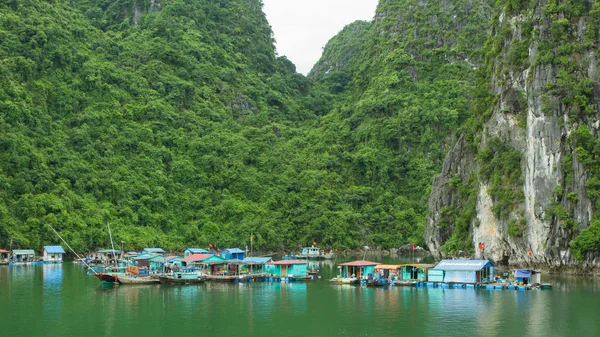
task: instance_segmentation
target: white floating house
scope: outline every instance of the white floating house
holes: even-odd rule
[[[435,281],[449,283],[486,283],[491,282],[494,278],[494,266],[492,262],[488,260],[441,260],[434,268],[430,270],[430,274],[429,281]],[[442,280],[432,278],[443,277]],[[438,277],[437,272],[441,274]]]
[[[64,249],[60,246],[44,246],[42,253],[42,260],[43,262],[52,263],[62,263],[63,261],[63,256],[65,253]]]

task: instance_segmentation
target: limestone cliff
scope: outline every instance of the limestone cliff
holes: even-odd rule
[[[481,92],[475,96],[475,115],[465,126],[458,142],[447,156],[441,173],[434,178],[429,203],[429,214],[424,235],[431,252],[437,256],[450,255],[462,248],[475,256],[513,265],[544,266],[550,269],[570,269],[577,272],[590,272],[599,267],[598,240],[587,227],[594,226],[598,186],[597,169],[600,87],[598,80],[598,36],[600,5],[594,1],[557,1],[539,0],[526,3],[511,1],[498,1],[490,37],[483,52],[487,59],[481,75]],[[583,233],[585,240],[577,239]]]

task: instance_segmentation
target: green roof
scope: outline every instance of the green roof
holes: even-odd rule
[[[35,254],[34,250],[29,249],[26,249],[22,250],[13,250],[13,254],[16,255],[35,255]]]

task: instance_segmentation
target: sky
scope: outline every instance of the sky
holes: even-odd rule
[[[299,73],[307,74],[319,59],[327,42],[347,25],[357,20],[373,20],[378,0],[263,0],[265,13],[274,33],[278,55],[285,56],[295,64]]]

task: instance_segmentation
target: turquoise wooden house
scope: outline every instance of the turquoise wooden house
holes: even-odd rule
[[[220,252],[220,256],[224,258],[226,260],[232,260],[236,259],[240,260],[244,260],[245,256],[245,251],[242,250],[238,248],[229,248],[221,251]]]
[[[488,260],[441,260],[434,268],[430,270],[430,277],[429,281],[431,281],[431,271],[443,271],[443,282],[448,283],[487,283],[492,282],[494,275],[494,266],[492,262]]]
[[[344,263],[337,266],[340,270],[340,278],[348,278],[353,276],[357,278],[366,280],[369,276],[374,277],[375,275],[375,267],[381,263],[362,260]]]
[[[184,258],[194,254],[210,254],[215,255],[216,253],[217,252],[212,252],[205,249],[199,248],[187,248],[184,252]]]
[[[282,260],[280,261],[272,261],[267,263],[267,269],[270,274],[275,277],[303,277],[307,276],[307,265],[306,261],[294,260]]]
[[[431,264],[403,264],[398,267],[398,276],[399,280],[412,281],[418,281],[425,282],[428,280],[428,276],[429,270],[435,266]]]
[[[30,263],[35,261],[35,254],[34,250],[28,249],[21,249],[17,250],[13,250],[12,252],[13,258],[13,263]]]
[[[272,258],[268,257],[248,257],[243,260],[242,273],[246,272],[250,274],[269,273],[268,267],[268,263],[273,262]]]

